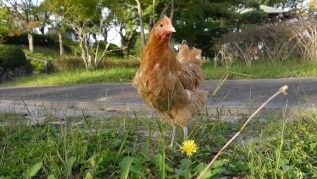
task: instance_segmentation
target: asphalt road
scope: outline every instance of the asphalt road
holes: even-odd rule
[[[288,85],[288,95],[280,95],[273,99],[265,108],[283,108],[286,106],[289,108],[294,108],[303,107],[307,108],[312,106],[312,104],[317,105],[317,78],[296,78],[291,79],[266,79],[244,80],[227,80],[216,94],[214,97],[212,94],[219,82],[218,80],[205,81],[202,86],[202,89],[209,91],[209,97],[207,107],[213,108],[217,107],[230,108],[244,108],[257,107],[277,91],[281,87],[284,85]],[[53,86],[31,87],[0,87],[0,105],[3,111],[6,106],[14,104],[32,104],[36,103],[49,104],[72,104],[75,106],[80,106],[88,109],[91,104],[105,105],[110,106],[122,105],[129,106],[144,106],[143,102],[139,97],[135,88],[132,87],[130,83],[125,83],[121,84],[104,84],[82,85]]]

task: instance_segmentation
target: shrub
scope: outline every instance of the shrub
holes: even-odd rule
[[[100,68],[113,68],[122,67],[131,68],[135,68],[139,67],[140,63],[140,61],[136,59],[131,60],[121,59],[112,60],[108,59],[110,60],[103,60],[100,66]]]
[[[62,71],[78,69],[85,69],[85,67],[82,59],[80,58],[82,57],[72,57],[62,56],[64,57],[60,57],[54,64],[55,69],[58,71]]]
[[[53,35],[49,35],[33,34],[34,46],[42,46],[51,48],[55,49],[59,49],[59,43],[58,36],[54,34]],[[12,36],[7,36],[4,40],[4,44],[9,44],[29,46],[27,34],[25,33],[23,34]],[[65,52],[68,53],[74,53],[73,50],[74,47],[78,46],[78,43],[66,38],[63,38],[63,47]]]
[[[46,72],[50,72],[54,71],[53,60],[53,58],[49,56],[45,56],[44,54],[40,53],[33,53],[27,50],[24,50],[24,53],[28,56],[32,58],[33,59],[29,59],[29,61],[35,71],[43,73]],[[48,62],[47,67],[45,67],[45,63],[44,62],[46,59]],[[39,60],[36,60],[37,59]]]
[[[262,59],[266,59],[275,62],[282,62],[288,59],[292,58],[297,57],[296,50],[293,50],[296,48],[296,44],[294,44],[294,40],[291,36],[291,28],[284,28],[283,23],[278,24],[280,25],[251,26],[243,28],[241,33],[229,33],[223,36],[221,42],[224,48],[227,53],[227,55],[231,54],[234,58],[234,59],[238,59],[245,63],[246,65],[251,66],[252,62],[258,58]]]
[[[6,68],[13,68],[23,66],[27,64],[26,57],[24,53],[20,47],[13,45],[0,45],[0,66]]]

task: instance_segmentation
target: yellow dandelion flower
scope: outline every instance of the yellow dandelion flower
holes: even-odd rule
[[[194,141],[195,140],[185,140],[180,147],[182,153],[186,153],[186,154],[189,158],[194,152],[195,154],[197,150],[197,146]]]
[[[89,172],[85,175],[84,179],[93,179],[93,175]]]
[[[92,159],[91,158],[90,163],[92,166],[93,167],[95,168],[96,167],[96,163],[94,159]]]

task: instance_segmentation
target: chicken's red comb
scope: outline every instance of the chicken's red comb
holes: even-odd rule
[[[169,17],[168,19],[168,17],[164,15],[164,21],[165,19],[168,23],[168,24],[172,25],[172,23],[170,19]]]

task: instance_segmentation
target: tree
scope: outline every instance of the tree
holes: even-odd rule
[[[302,8],[304,0],[269,0],[267,3],[267,5],[272,6],[281,7],[283,9],[293,9],[293,10],[297,9],[297,10]]]
[[[58,36],[59,42],[59,46],[60,56],[62,56],[64,52],[63,47],[63,41],[62,34],[66,28],[64,23],[63,21],[62,10],[63,6],[60,5],[63,4],[63,1],[57,0],[54,1],[46,0],[40,5],[42,11],[45,15],[44,16],[46,17],[49,14],[54,16],[54,21],[50,24],[54,24],[54,27]],[[43,24],[45,24],[44,22]]]
[[[143,19],[142,13],[142,9],[141,4],[139,0],[135,0],[137,4],[136,9],[137,7],[138,13],[140,26],[141,38],[141,44],[143,48],[145,45],[145,39],[144,28],[143,21],[142,17]]]
[[[138,34],[137,30],[138,28],[138,22],[137,15],[134,10],[135,8],[135,6],[133,6],[133,7],[124,11],[121,12],[123,13],[117,13],[116,19],[116,23],[119,27],[119,34],[121,38],[122,51],[123,53],[124,58],[129,58],[131,48],[133,48]]]
[[[202,49],[203,53],[203,56],[212,56],[214,53],[212,49],[220,37],[231,29],[235,28],[235,21],[232,21],[232,19],[236,19],[237,13],[235,13],[233,8],[239,4],[239,1],[231,1],[225,0],[221,2],[214,0],[204,1],[196,0],[185,1],[175,1],[175,8],[174,23],[176,28],[176,32],[173,36],[176,41],[180,42],[185,38],[190,45]]]
[[[36,17],[37,9],[38,5],[37,7],[31,0],[4,0],[5,4],[7,4],[9,8],[11,14],[14,20],[13,24],[11,24],[13,28],[17,28],[22,27],[22,29],[20,30],[27,32],[28,35],[29,49],[32,53],[34,50],[33,41],[33,37],[32,33],[34,28],[39,26],[40,23]]]
[[[130,51],[134,46],[136,42],[138,33],[137,30],[139,29],[139,25],[143,26],[143,22],[142,19],[139,19],[141,14],[142,17],[142,10],[141,3],[137,1],[133,0],[118,0],[115,2],[107,3],[106,5],[110,10],[113,15],[114,19],[115,26],[117,27],[121,40],[121,45],[124,58],[129,58],[130,52]],[[122,9],[123,8],[126,10],[122,11]],[[142,39],[141,42],[142,44]]]
[[[85,64],[86,70],[91,70],[96,69],[101,60],[106,56],[108,47],[111,44],[104,41],[97,40],[97,36],[104,34],[104,31],[109,24],[111,19],[109,16],[105,17],[102,17],[102,12],[104,8],[104,3],[107,1],[101,2],[98,0],[93,0],[89,1],[83,0],[59,0],[55,5],[60,6],[61,14],[66,25],[70,27],[77,35],[79,40],[79,45],[81,52],[81,57]],[[103,49],[100,49],[100,43],[104,43]]]
[[[4,6],[2,2],[0,2],[0,44],[9,32],[10,28],[10,26],[8,13],[8,9]]]
[[[52,24],[51,20],[50,19],[51,14],[52,16],[52,12],[49,10],[52,10],[52,7],[55,7],[50,4],[55,3],[55,1],[50,1],[46,0],[41,3],[37,9],[37,12],[34,18],[40,22],[39,27],[39,29],[42,35],[44,35],[45,31],[44,33],[45,28],[48,25]]]

